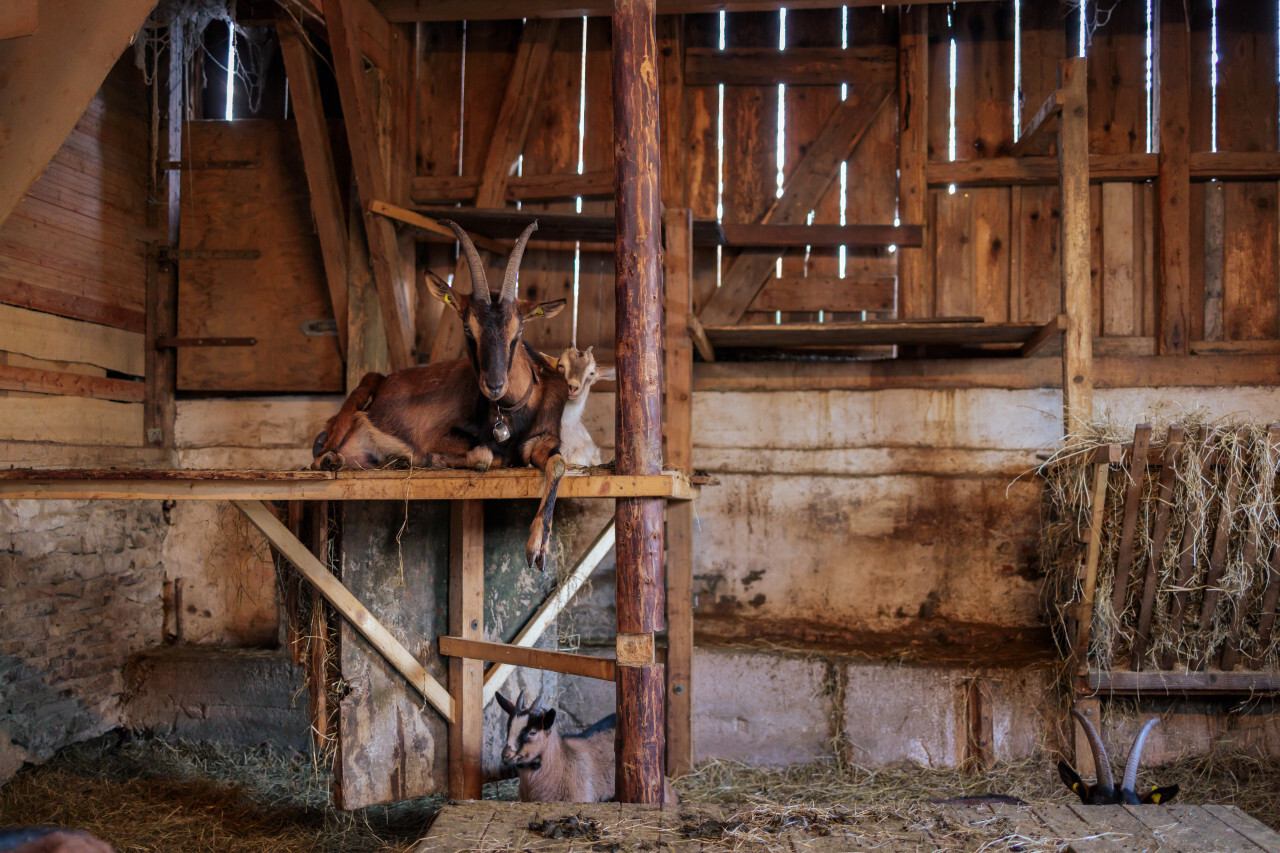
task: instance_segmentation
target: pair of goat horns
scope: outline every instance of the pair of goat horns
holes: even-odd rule
[[[459,241],[467,258],[472,280],[472,299],[490,303],[491,299],[484,265],[474,244],[464,229],[452,220],[440,220],[441,224],[448,226],[453,230]],[[514,245],[506,268],[500,300],[515,301],[517,294],[518,274],[526,244],[531,235],[538,227],[536,220],[527,226]]]
[[[1110,762],[1100,736],[1096,729],[1083,713],[1073,708],[1070,712],[1081,724],[1089,741],[1097,773],[1097,783],[1111,789],[1115,789]],[[1148,734],[1160,722],[1157,716],[1148,721],[1143,727],[1134,742],[1127,759],[1120,790],[1134,791],[1140,760]]]

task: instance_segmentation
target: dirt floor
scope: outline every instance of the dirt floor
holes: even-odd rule
[[[422,837],[444,798],[432,797],[350,813],[336,812],[329,803],[330,775],[307,757],[268,747],[241,749],[114,734],[65,749],[46,765],[24,770],[0,790],[0,825],[57,823],[90,830],[124,851],[401,851]],[[833,804],[906,808],[932,798],[1001,792],[1035,802],[1070,802],[1070,796],[1057,778],[1052,758],[999,766],[973,773],[902,766],[870,770],[834,761],[767,770],[726,762],[707,762],[675,784],[684,803],[762,805]],[[1233,804],[1280,831],[1280,763],[1237,753],[1222,753],[1185,761],[1143,774],[1142,781],[1183,786],[1178,802]],[[515,780],[485,787],[486,799],[515,799]]]

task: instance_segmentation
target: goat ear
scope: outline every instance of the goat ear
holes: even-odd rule
[[[425,275],[426,282],[429,290],[433,296],[447,305],[452,306],[460,315],[464,309],[469,297],[465,295],[454,292],[446,281],[431,270],[426,270]]]
[[[1153,786],[1149,791],[1141,795],[1140,799],[1143,804],[1167,804],[1175,798],[1180,789],[1178,785],[1158,787]]]
[[[509,715],[515,715],[515,709],[511,702],[504,697],[501,693],[497,693],[495,697],[502,710]]]
[[[617,377],[617,372],[616,365],[597,365],[597,380],[610,381],[615,381]]]
[[[521,312],[524,320],[539,318],[548,319],[555,316],[563,310],[568,302],[564,298],[540,303],[532,303],[524,302],[521,306]]]
[[[1073,768],[1064,761],[1060,760],[1057,765],[1059,776],[1066,786],[1084,800],[1087,795],[1087,788],[1078,774]]]
[[[541,728],[545,731],[549,731],[554,724],[557,712],[554,707],[543,712],[541,719]]]

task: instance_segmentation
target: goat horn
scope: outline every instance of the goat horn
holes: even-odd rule
[[[503,300],[514,301],[517,295],[518,274],[526,244],[533,232],[537,230],[538,226],[536,220],[529,224],[517,240],[512,250],[505,273],[501,297]]]
[[[1114,789],[1114,781],[1108,757],[1100,736],[1091,722],[1080,712],[1073,708],[1071,713],[1081,724],[1089,741],[1097,773],[1097,783],[1109,789]]]
[[[440,220],[440,223],[451,228],[457,237],[467,259],[472,279],[472,290],[471,297],[487,303],[491,301],[487,279],[484,265],[474,244],[464,229],[455,222],[450,220]]]
[[[1141,757],[1149,731],[1159,723],[1159,717],[1154,717],[1144,725],[1135,740],[1127,760],[1121,784],[1121,790],[1134,791]]]

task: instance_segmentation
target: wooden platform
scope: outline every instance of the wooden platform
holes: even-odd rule
[[[1016,353],[1043,332],[1050,334],[1058,331],[1055,320],[1050,329],[1040,323],[990,323],[978,321],[885,321],[704,326],[706,338],[715,349],[726,348],[800,349],[810,350],[892,345],[948,346],[1010,346]]]
[[[543,488],[543,474],[534,468],[497,469],[484,473],[451,469],[352,471],[104,470],[43,470],[21,469],[0,471],[0,499],[230,500],[403,500],[538,499]],[[692,497],[689,480],[682,472],[670,471],[648,476],[619,476],[603,468],[567,471],[559,487],[559,498],[659,497],[686,501]]]
[[[548,804],[481,801],[446,805],[423,840],[410,853],[456,853],[460,851],[535,851],[539,853],[663,850],[673,853],[772,853],[783,850],[822,853],[874,849],[880,853],[906,853],[921,850],[967,850],[1072,851],[1083,853],[1155,851],[1280,851],[1280,835],[1232,806],[1087,806],[1060,803],[1030,806],[972,806],[838,807],[816,810],[799,807],[771,807],[754,813],[750,807],[680,805],[667,807],[614,804]]]

